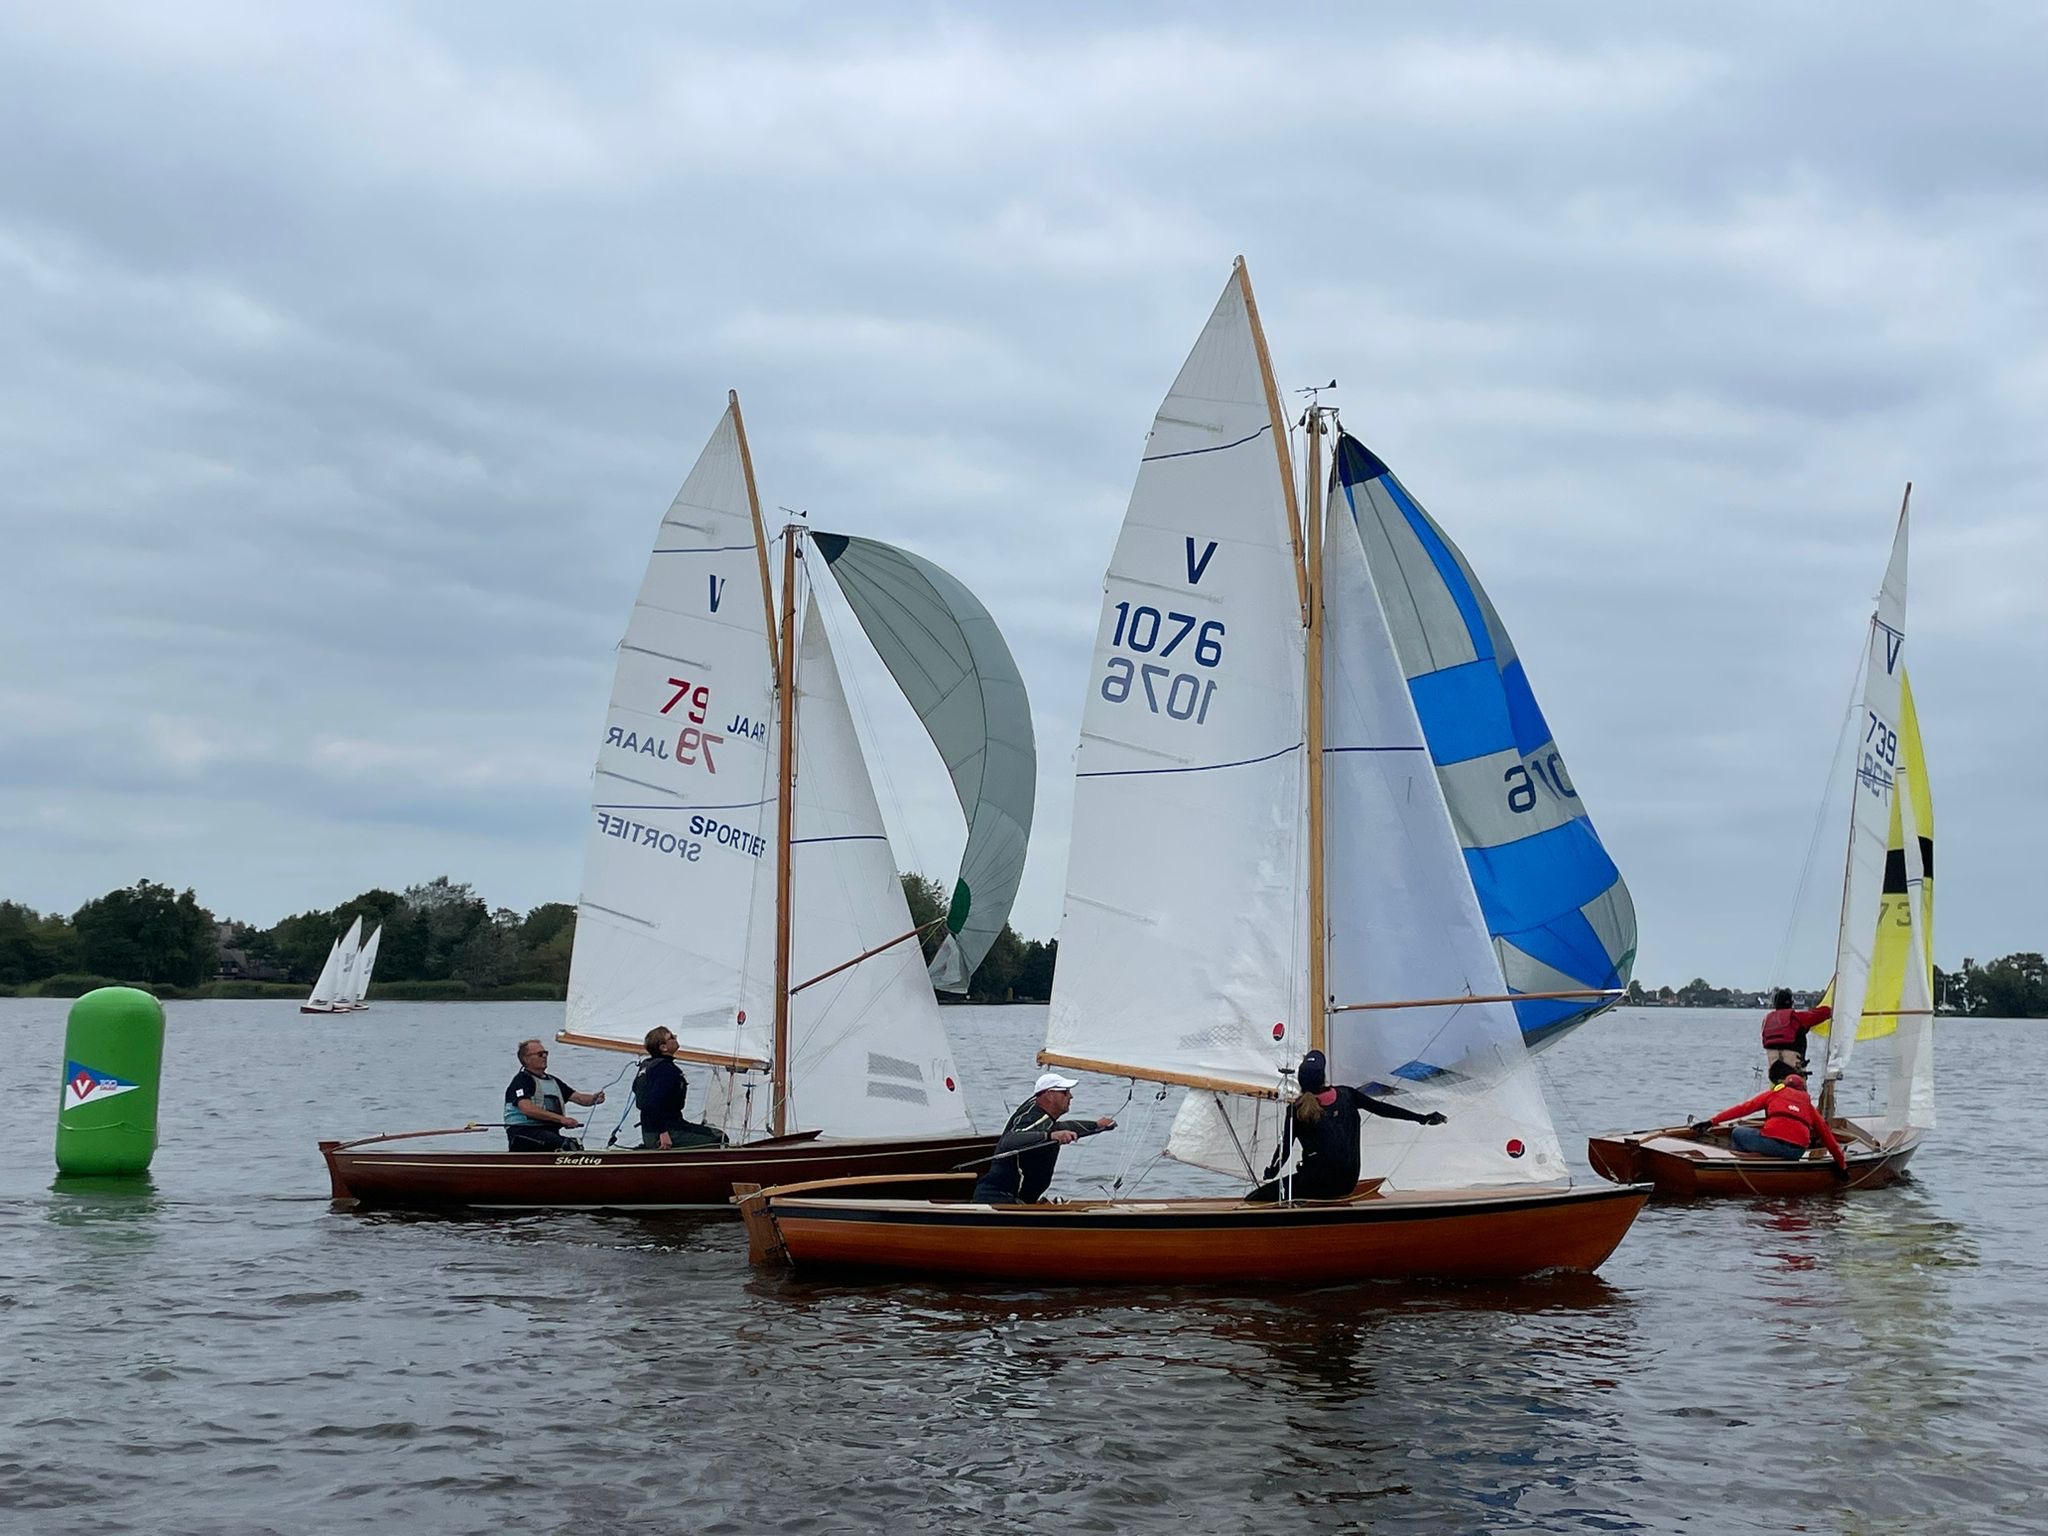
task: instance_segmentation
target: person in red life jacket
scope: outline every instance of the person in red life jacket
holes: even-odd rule
[[[1730,1134],[1731,1143],[1737,1151],[1795,1160],[1805,1158],[1816,1134],[1832,1158],[1837,1178],[1848,1178],[1846,1156],[1834,1134],[1806,1093],[1803,1076],[1780,1061],[1770,1068],[1773,1086],[1758,1096],[1694,1124],[1691,1129],[1697,1137],[1716,1125],[1762,1111],[1762,1126],[1733,1125]]]
[[[1767,1063],[1783,1063],[1795,1071],[1803,1071],[1806,1066],[1806,1040],[1808,1031],[1832,1018],[1832,1008],[1825,1006],[1809,1009],[1795,1009],[1790,989],[1779,988],[1773,995],[1772,1008],[1763,1021],[1761,1035]]]

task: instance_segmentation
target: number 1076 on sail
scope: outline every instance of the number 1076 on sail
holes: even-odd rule
[[[1216,691],[1216,681],[1153,662],[1139,662],[1124,654],[1109,657],[1099,691],[1106,703],[1127,703],[1141,684],[1144,701],[1152,713],[1204,724]],[[1111,645],[1146,655],[1170,656],[1193,636],[1193,642],[1187,653],[1198,667],[1211,670],[1222,662],[1225,623],[1215,618],[1204,622],[1193,615],[1122,602],[1113,606],[1116,619]]]

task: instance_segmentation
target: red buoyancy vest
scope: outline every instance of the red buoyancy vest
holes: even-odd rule
[[[1824,1006],[1810,1010],[1786,1009],[1775,1010],[1767,1014],[1762,1024],[1762,1044],[1764,1049],[1795,1049],[1800,1047],[1800,1037],[1808,1030],[1832,1017],[1832,1009]]]
[[[1818,1112],[1804,1091],[1789,1089],[1781,1084],[1765,1096],[1764,1119],[1760,1129],[1762,1135],[1804,1148],[1810,1148],[1813,1141],[1812,1127],[1819,1119]]]

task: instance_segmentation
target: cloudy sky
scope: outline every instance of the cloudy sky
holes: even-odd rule
[[[1283,386],[1339,378],[1343,414],[1463,545],[1514,633],[1580,788],[1638,900],[1645,980],[1763,983],[1778,958],[1904,481],[1917,484],[1909,643],[1939,812],[1940,962],[2047,947],[2043,586],[2048,577],[2048,17],[2033,5],[1202,7],[289,5],[188,0],[178,5],[0,4],[0,895],[58,911],[141,876],[195,888],[215,911],[257,922],[447,872],[511,907],[575,898],[593,752],[617,641],[658,517],[737,387],[767,500],[834,527],[912,544],[969,582],[1004,625],[1033,691],[1041,747],[1040,826],[1015,923],[1042,937],[1059,921],[1071,762],[1100,582],[1150,417],[1241,251],[1249,260]],[[902,860],[948,877],[960,834],[938,760],[870,679],[882,795]],[[1838,879],[1840,835],[1829,822],[1818,888]]]

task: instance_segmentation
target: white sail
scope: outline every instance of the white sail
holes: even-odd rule
[[[1453,997],[1503,998],[1507,986],[1371,575],[1356,523],[1342,498],[1335,498],[1327,519],[1324,552],[1325,834],[1331,994],[1339,1003],[1411,1003]],[[1425,1130],[1407,1122],[1367,1118],[1363,1173],[1409,1189],[1565,1180],[1568,1171],[1511,1002],[1493,1001],[1338,1011],[1329,1020],[1328,1053],[1334,1082],[1378,1084],[1405,1108],[1446,1113],[1449,1124]]]
[[[1908,512],[1902,508],[1884,581],[1870,624],[1863,668],[1862,711],[1856,722],[1855,778],[1837,952],[1826,1076],[1837,1081],[1848,1067],[1855,1048],[1875,946],[1892,817],[1892,797],[1900,763],[1901,690],[1907,578]]]
[[[337,951],[338,962],[332,997],[333,1011],[348,1011],[353,1005],[355,982],[361,950],[361,917],[357,916],[339,943]]]
[[[330,952],[320,972],[304,1007],[313,1011],[329,1011],[334,1007],[341,964],[341,942],[338,937],[330,947]]]
[[[797,762],[791,881],[789,1124],[838,1136],[889,1136],[965,1132],[971,1128],[950,1047],[918,942],[913,937],[827,976],[845,963],[912,932],[912,920],[815,597],[807,601],[797,665]]]
[[[1246,286],[1235,273],[1156,417],[1107,577],[1078,750],[1068,879],[1045,1059],[1101,1063],[1270,1092],[1307,1046],[1306,990],[1303,633],[1291,504]]]
[[[365,941],[359,955],[355,969],[350,1006],[354,1009],[366,1008],[366,997],[381,941],[382,927],[381,923]]]
[[[674,1030],[685,1051],[766,1063],[772,1046],[775,835],[773,672],[756,532],[743,467],[736,407],[729,408],[663,519],[620,651],[598,753],[567,1005],[568,1031],[636,1043],[657,1024]]]

